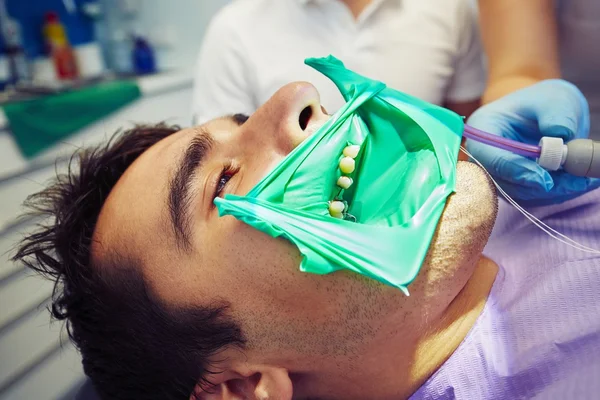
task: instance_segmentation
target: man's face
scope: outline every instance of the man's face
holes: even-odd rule
[[[233,316],[239,320],[252,348],[257,351],[266,363],[315,352],[322,355],[350,354],[373,338],[389,319],[412,310],[435,291],[427,286],[428,278],[420,278],[410,287],[411,297],[407,298],[398,290],[349,272],[337,272],[323,277],[299,272],[301,257],[295,246],[283,239],[275,239],[229,216],[219,217],[213,199],[228,194],[245,195],[296,146],[325,122],[328,116],[322,112],[317,91],[307,83],[295,83],[283,87],[245,122],[235,118],[218,119],[196,128],[185,129],[157,143],[130,166],[111,193],[101,213],[95,234],[94,257],[100,257],[108,250],[127,253],[141,260],[143,276],[165,303],[173,305],[207,305],[222,300],[230,303]],[[449,278],[445,282],[438,272],[432,275],[437,285],[448,284],[462,276],[447,266]],[[458,254],[470,254],[458,239],[455,244],[446,239],[444,244]],[[469,228],[454,229],[455,236],[463,239],[479,228],[471,222]],[[485,182],[480,173],[467,168],[479,182]],[[482,206],[476,194],[472,194],[474,208]],[[474,215],[468,208],[470,203],[463,199],[465,212]],[[483,185],[482,193],[490,193],[489,185]],[[445,250],[445,263],[452,259]],[[280,349],[271,354],[268,349]],[[459,219],[450,215],[450,221]]]

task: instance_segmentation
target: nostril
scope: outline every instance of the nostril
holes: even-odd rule
[[[299,116],[299,124],[301,129],[304,130],[306,129],[310,120],[312,116],[312,109],[309,105],[302,110],[302,111]]]

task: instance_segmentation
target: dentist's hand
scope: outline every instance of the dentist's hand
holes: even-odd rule
[[[589,109],[586,99],[574,85],[562,80],[546,80],[512,93],[477,110],[468,120],[469,125],[484,131],[521,142],[537,145],[542,136],[561,137],[565,142],[578,138],[587,138],[590,126]],[[561,170],[552,172],[542,168],[534,160],[467,139],[467,148],[474,157],[480,161],[504,190],[521,204],[528,205],[540,205],[558,203],[571,199],[600,186],[600,179],[573,176]]]

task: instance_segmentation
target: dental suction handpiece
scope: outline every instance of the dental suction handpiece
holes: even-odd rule
[[[482,131],[471,126],[465,124],[463,133],[466,138],[519,154],[526,157],[535,158],[540,166],[551,171],[555,171],[562,167],[567,172],[576,176],[600,178],[600,142],[589,139],[574,139],[565,144],[561,138],[551,137],[543,137],[537,146],[526,144]]]
[[[539,141],[540,151],[540,155],[536,162],[544,168],[551,171],[557,170],[561,167],[567,172],[573,175],[585,177],[600,178],[600,141],[596,141],[589,139],[574,139],[565,144],[561,138],[551,137],[544,137]]]

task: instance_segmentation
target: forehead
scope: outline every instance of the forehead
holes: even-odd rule
[[[167,208],[168,183],[192,138],[204,131],[210,132],[217,141],[231,134],[236,125],[225,119],[218,119],[201,126],[184,129],[171,135],[152,146],[130,165],[112,190],[101,211],[94,235],[95,246],[92,250],[93,256],[101,256],[103,250],[110,249],[127,252],[140,257],[142,262],[147,258],[158,261],[164,256],[168,258],[168,244],[172,242],[172,231],[169,227]]]

